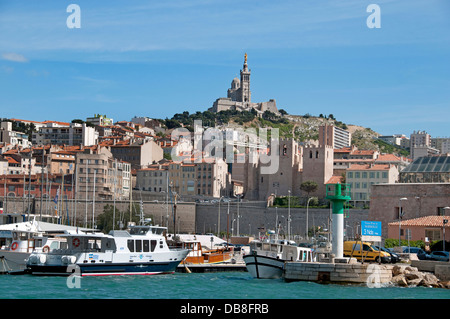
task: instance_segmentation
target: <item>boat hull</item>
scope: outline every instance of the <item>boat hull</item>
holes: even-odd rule
[[[284,268],[284,261],[276,258],[264,256],[254,255],[252,254],[243,256],[244,261],[247,269],[250,274],[254,277],[260,279],[274,279],[281,278],[283,274]]]
[[[106,264],[77,264],[68,266],[58,265],[28,265],[28,272],[33,275],[43,275],[48,276],[52,275],[61,276],[77,275],[82,276],[100,276],[123,275],[150,275],[174,273],[180,261],[169,261],[171,262],[151,263],[138,263],[132,264],[128,263]]]
[[[26,261],[31,253],[24,252],[6,251],[0,251],[0,273],[4,273],[19,272],[26,270]]]

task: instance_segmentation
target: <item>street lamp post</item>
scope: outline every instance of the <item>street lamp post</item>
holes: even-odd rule
[[[229,213],[230,203],[228,200],[227,215],[227,247],[228,249],[229,239]]]
[[[309,199],[308,197],[307,203],[306,218],[306,236],[305,236],[308,241],[309,239],[308,234],[308,230],[309,224],[308,226],[309,210],[309,203],[312,198],[311,196]]]
[[[220,205],[221,201],[224,196],[221,196],[219,200],[218,214],[217,233],[219,237],[220,231],[220,219],[221,209]]]
[[[289,189],[288,192],[288,219],[287,223],[288,231],[288,240],[290,240],[290,195],[291,191]]]
[[[401,198],[400,197],[399,204],[399,247],[401,247],[401,220],[404,214],[402,211],[401,203],[402,201],[406,201],[408,199],[405,197]]]
[[[237,227],[235,228],[237,228],[237,232],[236,236],[239,237],[240,235],[240,228],[239,230],[240,223],[239,221],[240,217],[240,213],[239,208],[240,196],[242,195],[237,195],[238,199],[237,206],[237,216],[236,223]]]

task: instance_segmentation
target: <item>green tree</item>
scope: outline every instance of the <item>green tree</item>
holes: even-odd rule
[[[97,225],[98,229],[104,233],[109,233],[113,228],[114,212],[114,206],[109,204],[104,206],[103,213],[98,216],[97,221]],[[119,225],[122,224],[125,228],[130,220],[130,210],[128,209],[125,211],[120,211],[116,206],[115,213],[115,219],[116,225],[114,228],[116,230],[120,230]],[[140,219],[139,215],[140,209],[138,203],[133,203],[132,208],[131,221],[139,225]]]
[[[307,197],[309,198],[310,197],[309,194],[316,191],[318,187],[318,185],[316,182],[309,180],[304,182],[300,185],[300,189],[305,192],[307,193]]]

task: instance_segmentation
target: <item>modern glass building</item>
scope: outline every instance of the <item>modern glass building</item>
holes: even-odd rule
[[[400,183],[450,183],[450,156],[445,155],[436,156],[422,157],[418,158],[400,172],[400,177],[399,179]]]

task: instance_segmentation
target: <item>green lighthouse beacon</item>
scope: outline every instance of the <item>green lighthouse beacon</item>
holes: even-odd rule
[[[344,203],[351,200],[350,192],[350,188],[349,184],[342,184],[339,183],[335,184],[326,184],[326,199],[330,200],[332,204],[332,252],[335,256],[335,258],[343,258],[343,250],[344,228]]]

